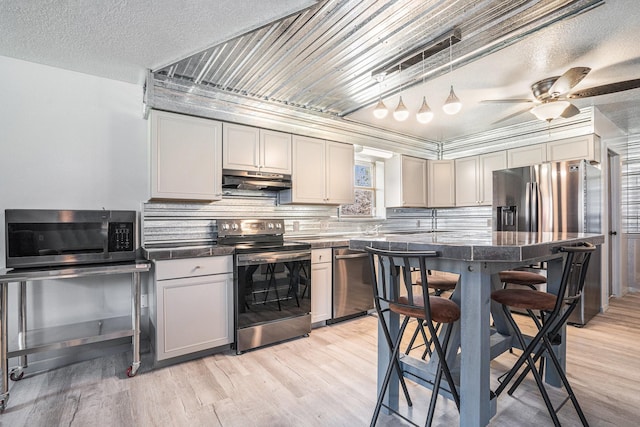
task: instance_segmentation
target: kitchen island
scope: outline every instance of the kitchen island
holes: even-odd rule
[[[496,399],[491,391],[490,376],[490,361],[514,345],[510,330],[496,303],[491,303],[490,292],[500,286],[498,275],[500,271],[545,261],[547,265],[547,287],[549,292],[557,291],[561,276],[563,255],[557,252],[556,247],[588,242],[598,246],[604,242],[604,236],[597,234],[574,233],[474,232],[441,232],[391,236],[354,238],[350,240],[350,249],[362,250],[367,246],[389,250],[417,251],[434,250],[440,255],[433,259],[428,268],[460,274],[459,284],[452,298],[461,306],[461,320],[455,324],[447,357],[455,376],[459,378],[459,388],[461,399],[460,426],[486,426],[496,411]],[[401,356],[401,363],[407,377],[424,385],[429,384],[419,379],[433,377],[435,359],[427,363],[409,356]],[[387,342],[378,339],[378,386],[380,386],[389,356]],[[397,377],[391,382],[385,403],[396,410],[398,406],[398,382]],[[561,364],[565,363],[565,343],[564,338],[557,349]],[[399,315],[388,312],[391,327],[399,328]],[[552,369],[547,369],[546,382],[558,384]],[[490,327],[492,313],[495,329]],[[378,337],[384,336],[379,328]],[[443,390],[442,394],[447,395],[447,390]]]

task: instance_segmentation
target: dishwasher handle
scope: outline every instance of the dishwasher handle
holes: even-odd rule
[[[358,253],[356,254],[340,255],[336,255],[335,258],[336,260],[345,259],[364,258],[370,256],[366,253]]]

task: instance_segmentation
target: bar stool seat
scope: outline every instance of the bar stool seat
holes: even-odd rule
[[[528,310],[542,310],[549,311],[553,310],[557,300],[556,296],[545,292],[541,292],[528,289],[501,289],[493,292],[491,298],[498,303],[512,307]]]
[[[540,274],[526,271],[512,270],[507,270],[499,273],[500,281],[505,284],[511,283],[512,284],[529,286],[543,284],[547,282],[546,277]]]
[[[430,298],[431,313],[431,317],[435,323],[451,323],[460,319],[460,310],[457,304],[448,299],[437,297]],[[390,304],[391,311],[423,321],[427,320],[424,314],[423,299],[422,295],[414,295],[412,303],[406,296],[401,296],[398,300],[399,304]]]

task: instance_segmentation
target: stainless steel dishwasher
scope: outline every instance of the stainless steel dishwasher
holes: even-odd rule
[[[350,250],[346,248],[333,248],[332,315],[331,323],[361,315],[374,308],[372,281],[368,253]]]

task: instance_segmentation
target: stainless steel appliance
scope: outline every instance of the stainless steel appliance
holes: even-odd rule
[[[117,262],[135,260],[137,245],[136,211],[79,210],[56,210],[6,209],[5,214],[6,262],[7,268],[19,268]]]
[[[547,163],[526,167],[493,171],[493,195],[494,229],[500,231],[555,232],[574,232],[601,233],[601,173],[599,169],[583,161]],[[600,259],[600,248],[594,254],[591,261],[581,302],[570,318],[568,322],[584,326],[600,309],[601,301]]]
[[[264,172],[252,172],[237,170],[223,169],[223,181],[222,186],[225,188],[235,188],[243,190],[266,190],[277,191],[285,189],[290,189],[292,185],[291,180],[291,175],[285,174],[270,173]]]
[[[332,318],[331,323],[367,313],[367,311],[374,308],[373,291],[373,284],[368,256],[365,252],[353,251],[346,248],[335,248],[333,251],[333,259]]]
[[[218,220],[218,245],[233,245],[235,249],[234,274],[235,328],[235,346],[238,354],[251,349],[305,335],[311,332],[311,247],[309,243],[284,242],[284,220],[257,219],[233,220]]]

